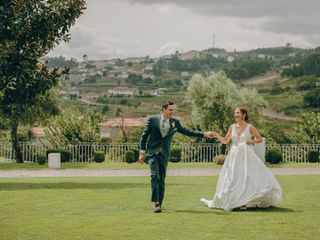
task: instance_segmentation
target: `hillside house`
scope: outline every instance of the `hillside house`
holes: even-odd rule
[[[109,93],[113,95],[121,95],[134,96],[139,95],[139,89],[137,88],[120,87],[119,87],[115,87],[117,88],[109,89],[108,92]]]
[[[129,62],[134,63],[140,63],[146,60],[146,57],[130,57],[132,58],[127,58],[123,61],[126,63],[131,63]]]
[[[100,70],[104,69],[107,65],[107,64],[106,60],[97,60],[92,63],[94,64],[96,69],[99,70]]]
[[[153,70],[153,65],[148,65],[144,67],[144,71],[147,72],[149,72]]]
[[[140,127],[144,126],[146,122],[146,118],[113,118],[99,124],[100,130],[100,136],[102,137],[106,137],[108,138],[113,137],[119,134],[120,134],[121,130],[120,126],[124,126],[126,128],[131,128]]]
[[[39,127],[32,127],[31,130],[31,137],[36,138],[44,137],[45,136],[44,127],[37,126]]]
[[[258,54],[258,56],[257,57],[261,59],[264,59],[268,57],[264,54]]]
[[[156,77],[152,74],[144,73],[142,75],[143,78],[149,78],[153,79]]]
[[[150,90],[147,90],[143,91],[143,95],[159,96],[163,95],[164,91],[160,88],[156,89]]]
[[[191,74],[188,72],[182,72],[179,74],[183,77],[191,77]]]
[[[226,60],[231,63],[232,62],[236,59],[234,57],[229,55],[230,56],[227,56]]]

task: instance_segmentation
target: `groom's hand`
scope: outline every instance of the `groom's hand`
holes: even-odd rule
[[[215,133],[214,135],[215,132],[212,131],[209,131],[204,133],[205,135],[205,137],[210,138],[214,138],[215,137]]]
[[[139,157],[139,161],[142,165],[143,163],[144,165],[145,155],[144,153],[140,153]]]

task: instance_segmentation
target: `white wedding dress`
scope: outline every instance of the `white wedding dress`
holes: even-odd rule
[[[228,211],[242,206],[251,207],[261,207],[265,208],[270,206],[274,206],[281,202],[283,198],[281,187],[276,179],[271,172],[254,152],[252,145],[246,144],[246,141],[251,139],[250,128],[251,124],[248,124],[240,136],[237,135],[236,127],[235,123],[231,126],[232,130],[232,146],[227,156],[220,173],[215,194],[213,200],[209,200],[202,198],[200,200],[201,202],[211,208],[220,208]]]

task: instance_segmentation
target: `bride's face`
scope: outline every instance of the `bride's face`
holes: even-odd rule
[[[243,120],[243,115],[240,110],[241,109],[236,108],[238,109],[235,109],[234,113],[234,117],[237,123],[238,122],[240,121]]]

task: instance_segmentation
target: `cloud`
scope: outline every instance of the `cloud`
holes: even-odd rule
[[[169,42],[165,44],[159,49],[159,50],[154,53],[154,57],[155,56],[159,57],[160,56],[172,54],[176,52],[176,51],[183,52],[183,48],[182,48],[180,43],[178,42]]]
[[[295,16],[289,17],[291,16],[283,18],[284,17],[273,18],[268,20],[261,23],[261,28],[267,31],[270,31],[278,33],[284,33],[282,32],[289,33],[295,35],[318,35],[318,29],[320,29],[320,24],[319,20],[314,17],[310,16],[309,18],[306,18],[302,16]]]
[[[278,33],[282,33],[310,35],[318,35],[318,30],[320,26],[320,16],[319,12],[320,4],[319,0],[307,0],[303,1],[299,0],[240,0],[200,0],[196,1],[192,0],[162,0],[160,4],[173,4],[180,7],[186,8],[195,13],[200,15],[233,17],[238,18],[248,18],[259,19],[263,18],[268,19],[258,26],[260,30]],[[128,1],[133,4],[152,4],[159,5],[161,1],[155,0],[122,0],[124,1]]]
[[[314,47],[319,45],[320,33],[320,15],[318,11],[320,4],[315,0],[298,1],[294,0],[196,0],[89,0],[84,14],[77,21],[71,32],[71,41],[66,44],[61,44],[48,55],[53,56],[61,55],[81,59],[84,54],[88,55],[90,59],[101,59],[120,58],[136,56],[160,56],[176,52],[174,51],[202,50],[213,46],[212,36],[215,35],[215,46],[229,50],[245,50],[260,47],[284,46],[285,42],[290,42],[296,47]]]
[[[99,59],[122,58],[128,56],[128,50],[129,46],[137,44],[138,41],[133,39],[127,40],[123,40],[111,37],[105,36],[105,34],[96,30],[85,25],[79,24],[71,30],[71,38],[70,42],[66,43],[62,43],[58,46],[51,52],[50,52],[49,56],[55,56],[60,55],[64,56],[68,58],[74,57],[80,60],[84,54],[88,55],[89,59]]]

